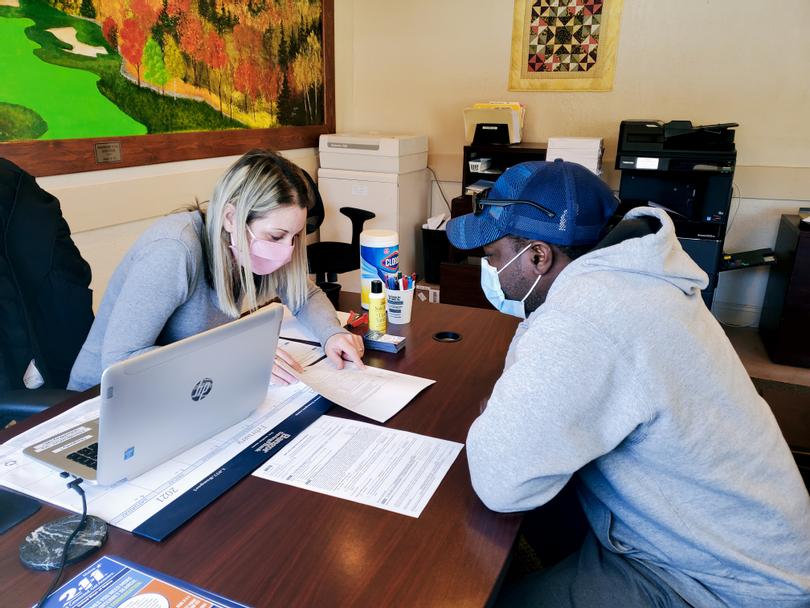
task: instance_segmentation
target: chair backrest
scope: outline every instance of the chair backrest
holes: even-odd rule
[[[322,198],[316,184],[310,175],[305,171],[301,171],[310,185],[314,194],[314,200],[312,206],[308,208],[306,220],[306,234],[308,235],[313,233],[319,228],[323,221],[325,214]]]
[[[316,283],[321,284],[325,283],[328,275],[330,281],[334,281],[337,274],[359,269],[359,246],[360,234],[366,221],[375,217],[373,212],[351,207],[340,207],[340,212],[351,220],[352,230],[351,242],[321,241],[308,245],[307,252],[310,273],[316,275]],[[316,185],[309,174],[304,173],[315,194],[315,200],[312,206],[308,209],[307,218],[307,234],[311,234],[321,226],[325,216],[325,211],[323,201]]]
[[[661,222],[657,218],[650,216],[642,216],[634,218],[628,219],[623,219],[610,230],[605,237],[594,246],[592,250],[595,250],[608,247],[633,238],[640,238],[657,232],[661,227]]]
[[[359,257],[360,235],[363,230],[365,222],[376,217],[373,212],[361,209],[350,207],[342,207],[338,210],[344,215],[350,219],[352,226],[352,237],[350,245],[352,251],[358,252],[358,268],[359,266]]]
[[[0,158],[0,390],[23,388],[23,374],[33,359],[48,388],[65,388],[71,368],[93,322],[92,295],[90,288],[91,270],[70,237],[70,230],[62,215],[58,199],[40,188],[33,177],[6,159]]]

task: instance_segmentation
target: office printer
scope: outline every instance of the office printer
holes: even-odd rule
[[[642,120],[626,120],[621,123],[620,128],[616,168],[621,169],[733,172],[736,159],[733,130],[739,124],[731,123],[711,125],[693,126],[691,121],[678,120],[669,122]]]
[[[711,304],[720,266],[731,198],[736,156],[734,139],[736,123],[693,126],[690,121],[626,120],[620,123],[616,168],[622,170],[618,197],[622,202],[619,210],[622,214],[632,207],[650,205],[666,208],[675,225],[676,233],[684,248],[710,277],[710,285],[703,293],[707,304]]]
[[[652,203],[667,208],[675,224],[680,226],[684,236],[701,236],[711,238],[723,238],[728,215],[736,157],[734,141],[734,123],[693,127],[690,121],[668,121],[626,120],[621,123],[615,168],[622,170],[619,197],[626,206],[646,205]]]

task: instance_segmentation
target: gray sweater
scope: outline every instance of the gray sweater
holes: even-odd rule
[[[205,265],[201,240],[205,224],[199,212],[183,212],[163,217],[146,230],[126,254],[111,278],[92,327],[72,369],[68,389],[84,390],[99,383],[103,369],[111,364],[207,330],[232,320],[217,307],[215,292],[206,279]],[[310,282],[306,303],[298,310],[292,311],[318,338],[322,345],[335,333],[344,332],[337,319],[333,307],[321,290]]]
[[[722,329],[705,306],[699,293],[708,278],[681,249],[667,214],[655,209],[636,209],[631,215],[655,215],[664,226],[655,234],[591,252],[571,263],[554,282],[546,302],[522,323],[512,343],[505,368],[484,411],[468,432],[467,451],[473,486],[485,504],[496,511],[524,511],[546,503],[577,472],[581,500],[594,533],[607,549],[638,561],[670,585],[691,604],[702,607],[810,607],[810,498],[770,409],[757,392]]]

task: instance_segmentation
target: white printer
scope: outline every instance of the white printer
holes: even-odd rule
[[[324,134],[320,136],[319,143],[320,164],[321,168],[391,173],[407,173],[423,169],[427,166],[427,156],[428,146],[427,135],[390,135],[370,133],[371,134]]]

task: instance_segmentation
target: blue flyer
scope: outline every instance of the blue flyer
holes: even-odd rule
[[[185,582],[156,572],[114,556],[103,556],[52,594],[44,603],[43,608],[249,608],[245,605],[229,600]]]

